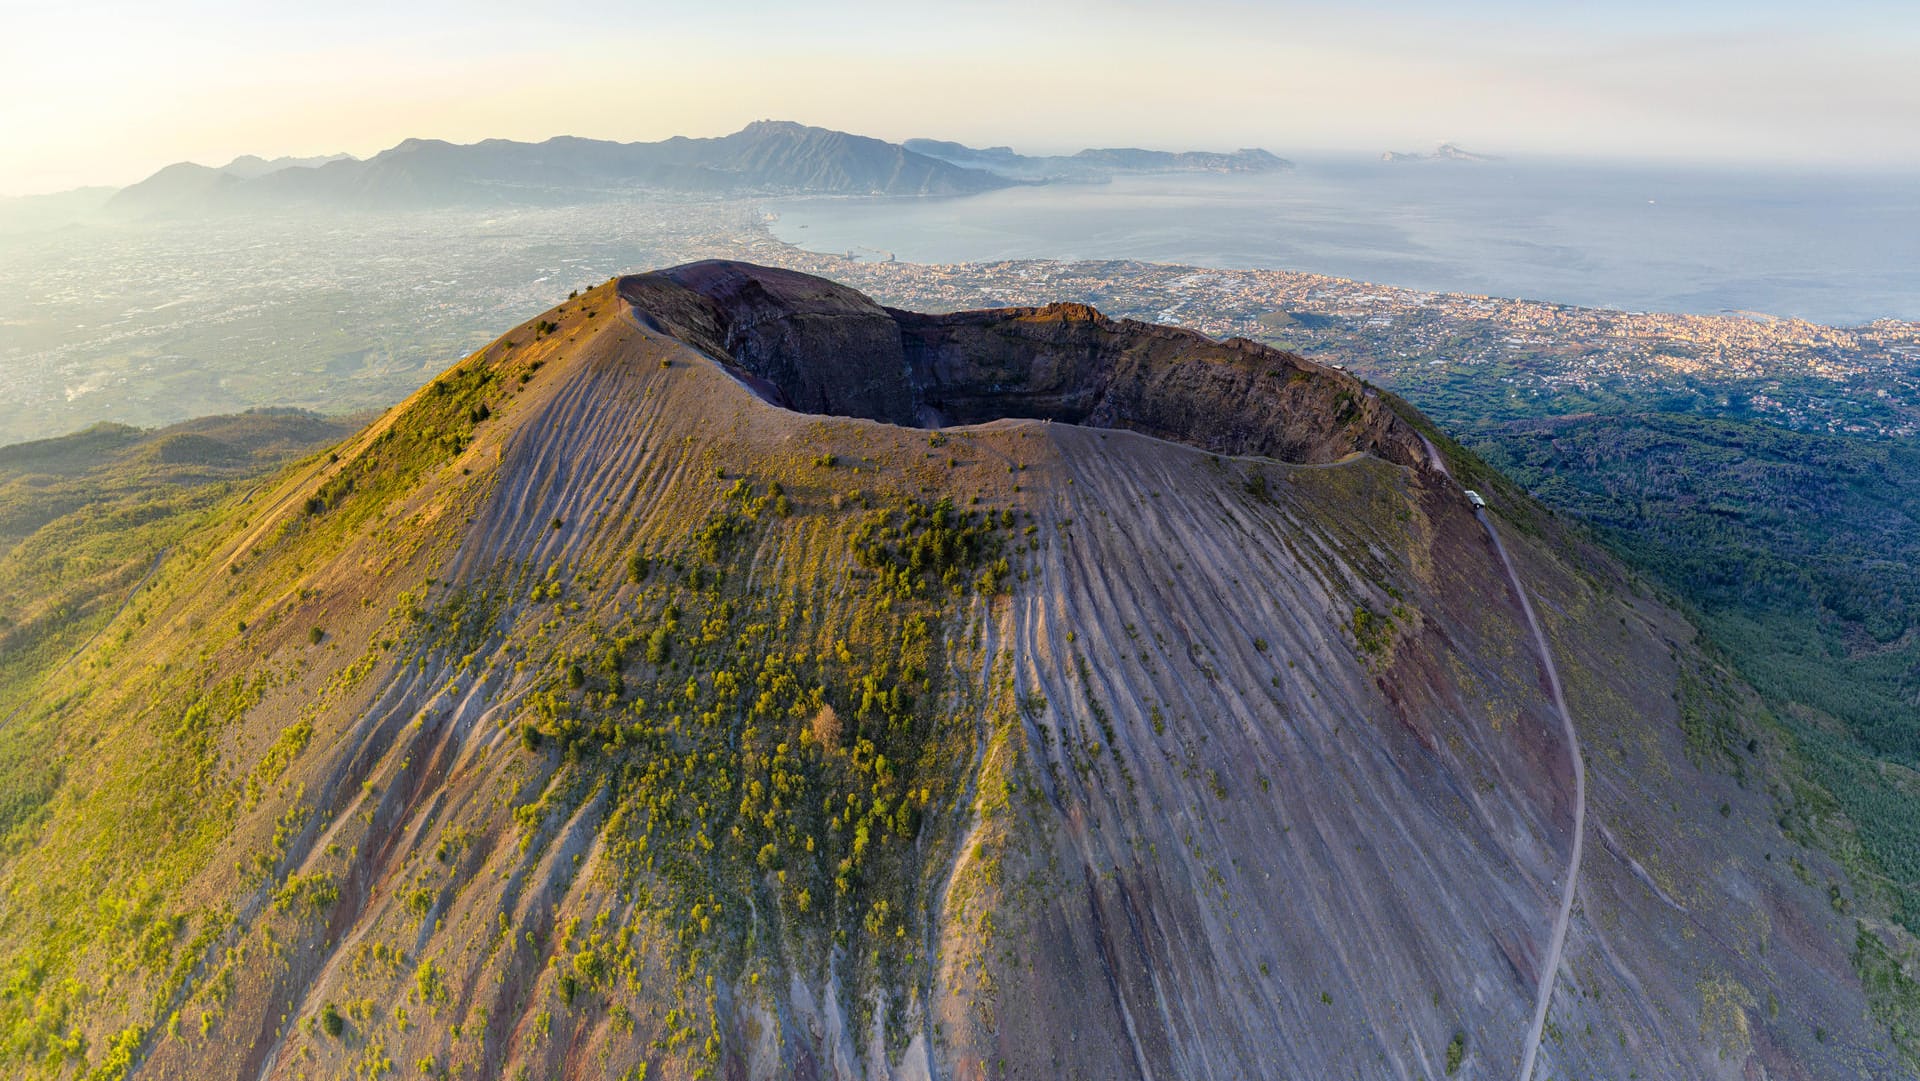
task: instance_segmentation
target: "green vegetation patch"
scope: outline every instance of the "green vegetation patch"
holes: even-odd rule
[[[925,977],[925,867],[944,865],[927,848],[951,842],[946,830],[928,836],[929,817],[960,799],[981,722],[962,701],[971,684],[950,682],[957,620],[973,604],[1001,592],[1010,572],[1002,552],[1014,516],[897,496],[862,496],[865,505],[820,518],[797,512],[777,486],[738,477],[699,527],[676,546],[614,556],[626,600],[616,607],[538,616],[552,645],[518,719],[522,752],[547,757],[557,766],[550,785],[514,813],[527,844],[545,836],[596,791],[609,796],[605,833],[618,887],[668,932],[686,1010],[675,1018],[689,1049],[718,1022],[698,988],[702,971],[738,976],[769,935],[787,944],[783,953],[818,968],[835,947],[846,951],[839,973],[860,1003],[874,986],[912,986]],[[569,1001],[605,991],[623,951],[605,935],[561,973],[561,996]],[[579,570],[549,575],[558,584]]]
[[[1466,1036],[1464,1032],[1456,1031],[1448,1044],[1445,1054],[1445,1072],[1447,1076],[1454,1076],[1464,1062],[1466,1051]]]
[[[1913,973],[1920,968],[1920,959],[1909,953],[1902,957],[1863,923],[1858,925],[1852,961],[1866,988],[1873,1017],[1886,1027],[1908,1069],[1920,1073],[1920,981]]]
[[[1806,703],[1840,720],[1873,753],[1920,765],[1920,636],[1908,634],[1920,621],[1920,450],[1895,443],[1794,432],[1766,423],[1645,414],[1528,422],[1479,431],[1474,440],[1490,460],[1545,501],[1592,524],[1609,546],[1698,606],[1713,637],[1728,649],[1742,675],[1771,699]]]
[[[455,458],[469,446],[475,429],[492,415],[488,397],[499,394],[500,371],[475,357],[461,364],[427,386],[387,427],[357,454],[348,459],[306,499],[304,506],[308,516],[327,519],[336,530],[347,530],[387,506],[396,495],[411,488],[414,481],[429,470]]]

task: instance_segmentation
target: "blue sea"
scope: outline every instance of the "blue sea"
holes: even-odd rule
[[[1302,161],[1294,171],[1256,176],[1193,174],[1123,177],[1109,183],[1024,186],[975,196],[914,199],[811,198],[773,201],[775,236],[810,250],[935,263],[1016,259],[1133,259],[1211,267],[1297,270],[1430,291],[1471,293],[1634,310],[1704,313],[1744,310],[1851,326],[1879,318],[1920,319],[1920,176],[1502,162],[1468,162]]]

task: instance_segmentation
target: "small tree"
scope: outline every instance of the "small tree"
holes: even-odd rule
[[[1445,1071],[1448,1076],[1452,1076],[1458,1071],[1464,1060],[1466,1041],[1464,1031],[1457,1031],[1446,1049]]]
[[[812,738],[821,745],[830,748],[838,746],[841,737],[842,725],[837,713],[831,705],[823,705],[813,718],[810,726]]]

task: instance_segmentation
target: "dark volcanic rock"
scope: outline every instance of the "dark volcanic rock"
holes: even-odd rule
[[[770,385],[776,402],[802,412],[856,416],[905,425],[914,424],[915,406],[911,377],[906,367],[900,331],[891,314],[855,290],[806,274],[739,263],[709,260],[622,280],[621,295],[657,328]]]
[[[654,328],[696,345],[743,376],[771,386],[777,401],[794,409],[932,427],[981,423],[1002,418],[1032,418],[1135,431],[1221,453],[1261,455],[1292,462],[1327,462],[1361,451],[1409,466],[1424,461],[1417,436],[1374,390],[1349,375],[1244,339],[1217,342],[1193,331],[1107,317],[1085,304],[1062,304],[929,315],[885,308],[850,288],[797,272],[712,260],[624,279],[621,293]]]

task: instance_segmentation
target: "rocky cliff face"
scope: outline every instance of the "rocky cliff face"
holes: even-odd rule
[[[749,380],[755,388],[779,404],[807,413],[862,417],[911,426],[917,413],[913,381],[907,368],[898,328],[886,311],[853,289],[797,272],[723,262],[702,262],[620,281],[620,297],[634,307],[644,325],[699,348]]]
[[[353,1076],[838,1078],[1513,1077],[1543,983],[1551,1000],[1539,1076],[1898,1077],[1848,960],[1854,931],[1833,864],[1780,834],[1768,785],[1777,751],[1760,732],[1731,765],[1689,755],[1693,725],[1738,725],[1743,691],[1694,647],[1688,625],[1467,457],[1448,455],[1457,482],[1422,453],[1416,423],[1344,376],[1285,355],[1060,307],[933,317],[889,311],[829,282],[741,265],[704,264],[621,280],[509,333],[356,437],[235,501],[179,548],[94,650],[39,677],[6,744],[57,748],[62,778],[15,826],[0,880],[1,1061],[12,1076],[283,1078]],[[1516,594],[1458,483],[1487,492],[1556,658],[1587,765],[1586,856],[1562,964],[1545,962],[1575,834],[1573,762]]]
[[[851,289],[798,272],[707,261],[622,281],[621,295],[664,333],[696,345],[790,409],[933,427],[976,424],[1003,418],[1039,419],[1135,431],[1221,453],[1255,454],[1295,463],[1323,463],[1364,452],[1407,466],[1425,461],[1418,438],[1374,390],[1344,373],[1241,338],[1221,344],[1189,330],[1107,318],[1086,305],[1071,304],[929,315],[884,308]]]

